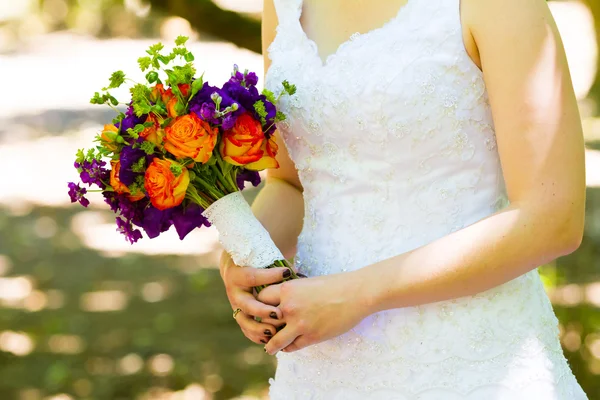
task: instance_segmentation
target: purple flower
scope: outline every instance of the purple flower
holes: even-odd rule
[[[245,82],[249,85],[254,86],[257,84],[258,80],[258,79],[257,75],[253,72],[249,72],[246,76],[245,78]]]
[[[123,119],[121,123],[116,123],[115,126],[120,129],[124,135],[128,129],[133,128],[138,124],[142,124],[147,120],[147,115],[142,115],[141,117],[137,117],[134,112],[132,104],[130,105],[126,113],[126,117]]]
[[[258,83],[258,78],[254,72],[249,72],[245,74],[239,71],[239,67],[234,63],[234,71],[229,81],[233,83],[243,83],[247,86],[254,86]]]
[[[172,224],[172,219],[173,209],[159,210],[154,207],[150,205],[144,209],[143,214],[143,222],[140,224],[150,239],[161,235],[159,234],[168,230]]]
[[[235,113],[236,117],[247,111],[254,113],[254,103],[259,99],[260,95],[254,86],[247,88],[236,82],[228,81],[223,85],[223,89],[220,94],[225,99],[232,104],[234,102],[238,103],[240,107]]]
[[[120,165],[119,178],[121,182],[128,186],[132,185],[135,181],[135,177],[143,174],[132,171],[132,166],[138,162],[140,158],[145,157],[146,153],[142,149],[138,148],[135,149],[130,146],[127,146],[122,149],[120,156]]]
[[[266,137],[269,138],[273,135],[276,129],[274,123],[276,115],[277,110],[274,104],[267,100],[265,95],[260,95],[260,100],[262,100],[265,106],[265,109],[267,113],[266,118],[266,126],[269,128],[265,132]]]
[[[190,99],[190,110],[195,112],[196,114],[200,115],[200,109],[203,103],[213,103],[211,98],[211,94],[216,91],[219,92],[219,88],[211,86],[206,82],[205,82],[202,87],[192,99]],[[196,107],[197,111],[194,110]]]
[[[85,160],[82,165],[77,162],[74,163],[75,168],[81,169],[80,176],[81,179],[84,184],[88,184],[88,186],[95,184],[103,190],[107,185],[103,182],[107,182],[110,178],[110,171],[104,168],[106,162],[104,161],[93,159],[92,162]]]
[[[136,242],[143,237],[140,230],[134,228],[131,222],[120,217],[117,217],[116,220],[117,227],[117,231],[123,234],[130,243],[132,244]]]
[[[240,84],[240,83],[229,80],[223,87],[221,94],[225,93],[229,99],[232,99],[240,105],[239,109],[233,115],[237,117],[245,112],[249,112],[253,115],[255,119],[260,120],[258,113],[257,114],[254,108],[254,104],[258,101],[263,101],[267,115],[265,119],[267,129],[265,133],[268,139],[270,138],[276,129],[273,123],[275,119],[277,110],[274,104],[267,100],[266,96],[260,94],[255,86],[245,87]]]
[[[83,196],[87,193],[87,189],[79,186],[80,185],[73,182],[68,183],[69,191],[68,193],[71,199],[71,203],[79,202],[83,207],[88,207],[89,203],[89,200]]]
[[[237,64],[234,64],[234,71],[231,76],[230,81],[231,82],[236,82],[240,83],[244,81],[244,74],[239,71],[239,68]]]
[[[132,244],[142,237],[141,232],[132,226],[141,226],[144,222],[144,211],[149,205],[149,201],[147,198],[134,202],[129,199],[127,194],[119,194],[112,192],[102,192],[105,198],[105,202],[110,206],[111,210],[117,214],[117,231],[125,235],[127,240]]]
[[[236,116],[231,113],[229,114],[228,114],[223,118],[222,127],[224,131],[230,130],[233,128],[237,119]]]
[[[261,181],[260,175],[257,171],[245,170],[246,169],[239,171],[236,177],[236,182],[240,190],[243,190],[245,187],[245,182],[247,181],[251,183],[255,187],[259,185]]]
[[[190,203],[186,208],[182,204],[173,210],[172,220],[180,239],[183,240],[193,229],[205,226],[210,226],[210,224],[206,218],[202,214],[204,210],[198,205],[194,203]]]
[[[231,96],[228,91],[222,90],[217,91],[217,92],[221,97],[220,109],[222,110],[234,104],[234,103],[238,103],[238,110],[234,112],[239,114],[240,109],[239,104],[239,103],[236,99]]]
[[[219,124],[220,121],[216,118],[214,117],[216,110],[215,104],[211,100],[211,102],[204,103],[201,105],[200,112],[196,113],[204,120],[210,123],[215,124]]]

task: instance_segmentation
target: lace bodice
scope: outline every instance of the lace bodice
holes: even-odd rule
[[[482,218],[506,204],[506,199],[496,145],[492,120],[482,75],[464,50],[458,12],[447,5],[458,0],[412,0],[390,21],[382,27],[362,35],[356,33],[322,64],[315,43],[307,38],[299,23],[300,1],[279,1],[278,6],[284,10],[277,36],[269,49],[273,64],[267,75],[267,86],[277,91],[277,82],[287,79],[298,86],[297,96],[282,101],[280,106],[290,118],[278,126],[297,168],[305,190],[306,218],[303,236],[319,234],[326,236],[311,248],[300,249],[298,264],[313,274],[360,267],[375,260],[369,257],[385,258],[411,249]],[[433,21],[429,27],[423,25],[420,15],[428,15]],[[364,226],[373,226],[378,234],[364,230]],[[343,252],[331,252],[341,247]]]
[[[412,250],[488,216],[508,204],[495,138],[494,126],[483,75],[466,53],[463,42],[458,0],[411,0],[386,24],[365,34],[355,34],[323,62],[315,43],[306,36],[300,24],[302,0],[275,0],[279,24],[276,37],[268,50],[272,64],[266,75],[266,87],[277,93],[284,78],[297,86],[296,96],[281,99],[279,106],[289,117],[277,126],[299,173],[304,190],[305,224],[298,240],[297,269],[310,276],[348,271]],[[271,389],[271,399],[485,399],[584,399],[563,356],[558,339],[557,321],[535,270],[503,285],[473,297],[374,314],[344,335],[293,354],[278,354],[279,364]]]

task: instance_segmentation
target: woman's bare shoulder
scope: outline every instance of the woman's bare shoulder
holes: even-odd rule
[[[526,35],[529,29],[533,29],[535,24],[544,23],[552,19],[546,0],[460,0],[461,18],[465,48],[475,63],[481,68],[480,56],[482,40],[477,40],[478,36],[498,35],[504,38],[512,40],[520,40]]]

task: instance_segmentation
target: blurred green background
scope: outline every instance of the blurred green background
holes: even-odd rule
[[[65,182],[76,178],[72,163],[75,150],[88,145],[93,136],[111,116],[111,111],[88,105],[90,94],[102,87],[113,68],[136,71],[136,60],[148,45],[158,40],[169,42],[180,34],[192,36],[198,67],[216,84],[226,79],[234,62],[263,76],[260,48],[260,0],[14,0],[0,1],[0,76],[2,83],[0,122],[0,400],[141,399],[191,400],[214,399],[267,399],[267,379],[274,373],[274,360],[244,338],[233,320],[217,269],[216,235],[212,229],[194,233],[181,243],[174,234],[130,246],[113,230],[112,217],[98,197],[92,197],[93,206],[86,211],[68,202]],[[600,35],[600,1],[549,2],[566,46],[586,132],[588,185],[586,237],[579,251],[539,268],[561,323],[561,341],[576,376],[592,400],[600,400],[600,76],[597,72]],[[248,191],[250,201],[257,192]]]

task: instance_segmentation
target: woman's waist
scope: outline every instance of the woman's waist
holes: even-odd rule
[[[491,359],[499,355],[522,352],[527,349],[537,353],[543,348],[552,351],[560,351],[560,344],[557,339],[558,323],[537,272],[533,270],[511,281],[475,295],[417,306],[386,310],[368,316],[347,333],[311,348],[322,355],[345,358],[350,351],[356,357],[372,358],[374,349],[379,349],[377,359],[394,358],[425,362],[436,362],[453,356],[472,361]],[[348,343],[353,343],[354,347],[348,348]]]
[[[326,274],[354,270],[390,257],[404,253],[425,245],[466,227],[492,214],[495,210],[488,205],[461,204],[442,204],[436,209],[422,209],[410,204],[395,204],[386,206],[374,199],[361,208],[358,202],[329,199],[329,203],[306,202],[303,230],[298,239],[298,250],[296,256],[296,265],[307,273]]]
[[[439,225],[460,225],[478,220],[508,205],[506,193],[502,186],[457,187],[440,182],[429,183],[425,185],[412,185],[404,183],[395,183],[376,181],[350,182],[341,186],[333,183],[315,182],[304,187],[305,221],[307,225],[314,227],[326,225],[334,227],[340,225],[344,227],[356,220],[359,225],[365,225],[378,230],[383,221],[390,221],[388,229],[395,229],[398,224],[408,227],[417,227],[424,223]]]

